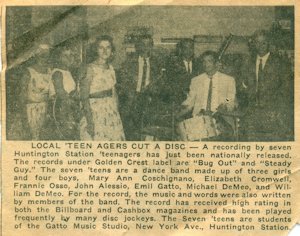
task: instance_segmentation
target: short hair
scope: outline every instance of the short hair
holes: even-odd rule
[[[142,41],[147,39],[151,40],[152,47],[154,45],[153,38],[154,37],[150,34],[143,34],[138,36],[137,35],[136,41],[136,45],[139,45]]]
[[[70,42],[65,42],[61,44],[56,46],[54,50],[55,52],[56,50],[57,56],[59,56],[65,51],[73,50],[74,49],[74,45]]]
[[[215,51],[209,50],[208,50],[206,51],[202,54],[202,59],[204,59],[204,57],[211,56],[213,57],[215,63],[216,62],[218,61],[218,55]]]
[[[33,54],[28,59],[28,63],[31,65],[37,63],[37,62],[39,59],[39,57],[47,55],[50,59],[52,47],[49,44],[45,43],[40,43],[35,45],[34,44],[33,50],[32,48]]]
[[[34,56],[37,57],[47,54],[50,54],[51,48],[49,44],[43,43],[39,43],[41,44],[36,45],[34,50],[35,54]]]
[[[267,30],[261,29],[263,30],[259,30],[255,31],[252,37],[253,41],[254,40],[258,37],[260,36],[264,36],[268,42],[270,42],[271,36],[269,31]]]
[[[138,40],[151,39],[152,41],[153,38],[151,34],[142,34],[137,37]]]
[[[52,66],[56,67],[60,65],[61,63],[61,56],[63,52],[71,50],[72,52],[74,45],[74,43],[68,40],[57,45],[52,49],[51,54],[51,60]]]
[[[183,48],[184,45],[188,43],[190,43],[194,44],[194,40],[190,38],[184,38],[182,39],[177,43],[176,48],[178,54],[181,54],[181,52]]]
[[[113,42],[113,38],[111,36],[107,35],[102,35],[98,37],[97,37],[94,43],[95,48],[96,50],[98,46],[101,41],[108,41],[110,43],[112,50],[112,52],[115,52],[115,47]]]
[[[182,48],[184,44],[190,43],[194,44],[194,40],[190,38],[184,38],[180,40],[177,44],[178,47],[181,48]]]

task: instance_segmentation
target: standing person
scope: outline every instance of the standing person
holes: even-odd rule
[[[242,75],[244,75],[243,84],[243,88],[247,98],[247,106],[245,110],[245,114],[241,122],[242,134],[242,138],[248,141],[280,141],[292,139],[293,134],[293,96],[292,77],[290,69],[287,64],[278,56],[270,52],[270,39],[269,32],[262,30],[258,30],[253,36],[255,52],[253,58],[246,64],[244,66]]]
[[[45,127],[46,120],[47,116],[48,105],[49,99],[49,91],[51,84],[51,71],[48,62],[50,53],[50,49],[49,45],[45,44],[40,44],[30,66],[25,69],[21,83],[22,84],[21,89],[22,87],[20,98],[22,105],[23,113],[22,117],[24,118],[24,128],[29,130],[31,140],[38,140],[42,139],[42,134]]]
[[[146,118],[145,113],[156,89],[153,85],[158,81],[161,71],[161,66],[156,58],[154,58],[152,53],[153,47],[153,39],[151,35],[146,34],[141,36],[137,41],[135,46],[136,48],[136,54],[133,56],[126,59],[121,68],[120,73],[120,79],[119,88],[121,113],[124,125],[127,140],[141,140],[141,129],[146,122]]]
[[[175,57],[171,57],[168,63],[167,68],[167,80],[165,86],[165,90],[168,95],[170,102],[174,102],[174,106],[178,107],[185,101],[189,92],[190,84],[192,78],[197,76],[200,72],[199,63],[194,57],[194,43],[193,39],[186,38],[188,39],[182,39],[177,45],[177,54]]]
[[[113,39],[109,36],[103,36],[96,39],[95,46],[97,54],[97,57],[95,61],[87,65],[86,77],[82,81],[80,88],[81,100],[84,112],[84,116],[80,123],[80,136],[81,140],[117,141],[125,140],[123,128],[118,109],[118,100],[115,88],[116,82],[115,72],[110,62],[112,58],[114,51]]]
[[[76,96],[77,94],[75,81],[71,73],[71,68],[74,63],[74,56],[71,48],[66,45],[55,49],[56,51],[55,55],[53,59],[54,63],[54,67],[52,71],[52,83],[50,87],[50,96],[52,99],[52,104],[51,117],[53,118],[53,122],[51,122],[50,126],[54,125],[56,129],[52,128],[53,132],[49,132],[50,138],[51,139],[73,140],[77,138],[77,134],[76,113],[79,113],[79,106],[76,106]],[[54,132],[55,129],[58,132]]]

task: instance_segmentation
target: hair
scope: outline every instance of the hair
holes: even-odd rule
[[[116,52],[115,51],[115,46],[113,42],[113,38],[111,36],[107,35],[103,35],[96,37],[96,39],[93,43],[88,46],[87,51],[87,63],[89,63],[93,62],[99,57],[98,52],[99,43],[103,41],[108,41],[110,44],[112,49],[112,53]],[[114,56],[111,56],[110,61],[112,61],[113,57]]]
[[[142,42],[142,41],[147,39],[151,40],[151,44],[152,46],[154,45],[153,38],[151,34],[141,34],[143,35],[139,35],[136,39],[135,46],[139,46]]]
[[[254,40],[258,37],[260,36],[264,36],[269,43],[271,38],[270,36],[270,32],[266,30],[262,29],[264,30],[259,30],[255,31],[252,37],[253,41]]]
[[[49,60],[50,58],[52,49],[50,45],[46,43],[39,43],[35,45],[34,45],[32,50],[33,54],[31,56],[21,63],[22,64],[25,66],[29,67],[34,65],[38,62],[40,57],[42,56],[47,52]]]
[[[153,40],[153,38],[151,34],[142,34],[137,37],[137,41],[141,41],[145,39],[148,39]]]
[[[215,62],[219,61],[218,60],[218,55],[215,51],[209,50],[205,51],[202,55],[202,59],[204,59],[204,57],[208,56],[212,56]]]
[[[194,44],[194,40],[190,38],[183,38],[185,39],[181,39],[177,44],[178,45],[176,45],[178,49],[182,49],[184,44],[190,43]]]
[[[112,50],[113,54],[115,51],[115,47],[113,42],[113,38],[111,36],[107,35],[104,35],[97,37],[94,43],[96,48],[97,49],[99,45],[100,42],[104,41],[108,41],[110,43]]]
[[[61,63],[61,56],[64,51],[67,51],[72,50],[73,47],[72,42],[66,41],[56,46],[52,49],[51,54],[51,62],[53,67],[59,67],[59,66]]]
[[[181,39],[176,45],[176,52],[179,57],[182,53],[183,46],[188,43],[190,43],[194,44],[194,40],[190,38],[183,38],[185,39]]]
[[[271,33],[269,31],[262,29],[260,30],[255,31],[248,42],[248,44],[249,50],[252,55],[252,56],[256,56],[257,52],[257,48],[255,42],[256,38],[260,36],[264,36],[265,39],[269,46],[274,43],[273,38],[272,40]]]
[[[51,49],[50,45],[45,43],[42,43],[38,44],[38,45],[36,49],[41,52],[40,53],[40,54],[44,54],[45,52],[45,51],[49,52]],[[42,51],[43,49],[44,51],[44,52]]]

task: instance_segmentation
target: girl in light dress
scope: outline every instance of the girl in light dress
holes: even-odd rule
[[[123,128],[118,108],[118,100],[115,87],[116,83],[116,78],[114,68],[109,64],[114,51],[114,47],[112,38],[108,36],[103,36],[98,38],[97,38],[95,43],[97,55],[96,60],[89,64],[87,67],[86,77],[81,81],[80,90],[82,104],[84,112],[84,115],[80,123],[80,140],[86,140],[113,141],[120,141],[125,140]]]
[[[29,131],[29,135],[31,140],[38,140],[42,139],[42,134],[47,120],[47,116],[49,96],[49,92],[51,84],[51,71],[48,62],[50,53],[50,49],[49,45],[45,44],[39,44],[36,53],[32,61],[31,65],[26,68],[23,74],[21,81],[21,91],[20,98],[21,102],[24,132]]]
[[[22,105],[22,112],[24,132],[29,131],[29,138],[32,140],[54,140],[67,139],[71,140],[76,139],[76,123],[74,117],[74,112],[79,114],[79,107],[73,107],[72,95],[76,88],[76,84],[70,72],[70,68],[74,60],[74,56],[71,49],[65,46],[56,48],[56,56],[54,59],[54,69],[51,70],[49,65],[50,53],[50,46],[45,44],[40,44],[36,50],[35,57],[31,59],[31,65],[26,68],[21,81],[22,89],[20,98]],[[55,100],[56,106],[53,105]]]

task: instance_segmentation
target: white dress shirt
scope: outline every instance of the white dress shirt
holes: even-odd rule
[[[139,56],[138,61],[138,79],[136,91],[139,92],[141,92],[142,88],[142,80],[143,74],[144,62],[144,58],[143,57]],[[146,59],[147,67],[146,77],[145,86],[146,88],[149,85],[150,81],[150,61],[149,57],[147,58],[145,58]]]
[[[236,105],[236,90],[235,81],[233,77],[227,75],[220,72],[218,72],[213,75],[212,80],[212,88],[211,109],[212,113],[218,110],[216,109],[222,104],[226,105],[229,110],[233,110]],[[202,109],[206,111],[209,88],[210,79],[206,73],[204,73],[198,76],[197,76],[192,79],[190,87],[190,91],[187,98],[182,105],[186,106],[193,109],[192,116],[197,116]]]
[[[185,67],[187,72],[192,73],[192,61],[183,60]]]
[[[256,65],[256,79],[258,82],[258,74],[260,61],[262,58],[262,69],[264,69],[266,62],[268,59],[270,55],[270,52],[261,57],[258,55],[257,54]]]

